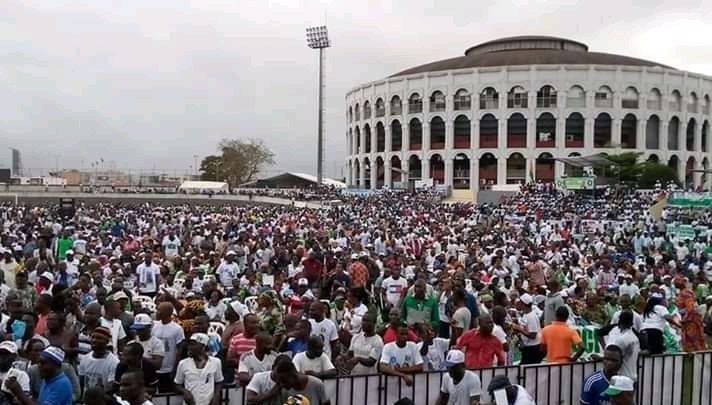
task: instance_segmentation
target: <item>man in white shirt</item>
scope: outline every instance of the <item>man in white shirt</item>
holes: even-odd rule
[[[12,255],[12,250],[4,250],[2,258],[0,260],[0,270],[3,271],[5,284],[11,289],[16,288],[15,276],[19,265],[15,260]]]
[[[89,387],[99,386],[106,390],[110,388],[115,380],[115,374],[119,361],[118,357],[108,350],[108,346],[111,338],[111,333],[109,329],[100,326],[94,329],[91,336],[91,343],[92,351],[86,355],[80,356],[77,372],[84,391]]]
[[[390,277],[385,278],[382,283],[382,289],[385,295],[385,299],[391,306],[398,307],[401,301],[404,292],[407,288],[408,285],[407,280],[400,275],[401,271],[400,267],[397,266],[392,268]]]
[[[228,251],[224,259],[220,264],[216,272],[220,282],[223,287],[228,291],[233,290],[233,281],[239,274],[239,268],[238,264],[234,261],[236,254],[233,250]]]
[[[543,353],[541,352],[540,341],[541,322],[539,317],[533,309],[533,297],[525,293],[519,298],[519,309],[523,313],[519,320],[519,324],[513,325],[514,330],[520,334],[521,338],[521,342],[522,364],[538,364],[543,358]]]
[[[614,327],[609,333],[606,340],[607,345],[614,345],[620,348],[622,355],[622,363],[618,374],[626,376],[635,381],[637,380],[637,364],[640,351],[640,342],[637,336],[633,330],[634,322],[633,310],[625,310],[619,315],[618,326]]]
[[[160,369],[165,355],[164,343],[156,337],[152,335],[152,328],[154,323],[150,316],[146,314],[137,314],[133,323],[130,328],[132,330],[136,332],[135,341],[139,343],[143,347],[144,351],[143,357],[157,370]]]
[[[380,361],[380,369],[383,374],[400,377],[407,386],[411,386],[413,382],[412,374],[423,372],[423,359],[419,352],[415,343],[408,341],[408,334],[409,330],[406,324],[402,323],[398,328],[396,341],[386,344],[383,349]]]
[[[463,352],[459,350],[450,350],[447,355],[445,363],[448,372],[443,375],[439,398],[436,403],[438,405],[467,405],[478,404],[482,393],[481,381],[477,375],[471,371],[465,369],[465,356]]]
[[[162,241],[162,246],[164,249],[164,253],[166,258],[172,258],[180,255],[181,240],[175,235],[175,231],[171,230],[168,235],[165,236]]]
[[[252,378],[246,388],[246,405],[283,405],[284,401],[284,396],[282,393],[281,386],[277,384],[277,376],[274,370],[280,363],[284,362],[291,363],[292,361],[287,354],[280,354],[274,361],[272,370],[256,373]]]
[[[336,369],[326,353],[324,353],[324,343],[321,337],[311,335],[307,341],[307,351],[299,353],[294,356],[293,362],[298,372],[320,378],[338,375]]]
[[[336,325],[334,323],[331,319],[325,318],[325,311],[324,304],[320,302],[315,302],[310,305],[309,311],[311,327],[311,334],[312,336],[316,335],[321,337],[324,343],[324,351],[333,358],[336,354],[334,345],[338,344],[338,337]]]
[[[256,373],[270,370],[277,355],[272,349],[272,336],[264,332],[260,332],[255,337],[255,348],[243,354],[240,358],[237,371],[238,379],[244,387]]]
[[[2,385],[0,391],[0,403],[17,403],[14,395],[10,393],[6,383],[9,378],[14,378],[20,386],[23,392],[29,396],[30,392],[30,379],[27,373],[19,369],[14,368],[13,364],[17,358],[18,348],[14,342],[10,341],[3,341],[0,345],[0,381]],[[16,401],[14,402],[5,402],[7,401]]]
[[[151,251],[147,250],[144,254],[144,262],[138,265],[136,272],[138,276],[139,286],[139,292],[143,295],[152,297],[156,295],[158,289],[160,272],[160,267],[153,262],[153,256]]]
[[[159,391],[164,392],[170,390],[172,385],[171,374],[174,368],[176,361],[177,345],[181,343],[185,338],[183,328],[172,320],[173,312],[173,305],[169,302],[163,302],[158,306],[157,313],[157,317],[158,321],[154,323],[152,330],[152,335],[160,340],[163,344],[165,354],[160,368],[157,372],[159,380]]]
[[[347,355],[348,362],[354,365],[350,375],[369,374],[377,374],[377,363],[380,359],[383,347],[383,342],[381,337],[375,333],[376,316],[368,314],[362,318],[361,332],[352,337]]]
[[[188,346],[189,357],[180,361],[176,371],[175,382],[177,392],[183,395],[184,402],[196,405],[216,405],[221,403],[222,386],[223,381],[222,366],[220,360],[207,354],[206,350],[210,339],[208,335],[203,333],[194,333],[190,338]]]

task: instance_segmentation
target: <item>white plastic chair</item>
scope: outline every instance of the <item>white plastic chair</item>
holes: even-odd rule
[[[256,313],[258,306],[258,297],[254,296],[250,296],[252,297],[247,297],[245,300],[245,304],[247,307],[250,313]]]
[[[144,301],[146,302],[141,302],[141,308],[148,310],[151,314],[155,314],[157,310],[157,308],[156,304],[152,301]]]
[[[184,288],[185,280],[185,279],[180,278],[182,279],[175,279],[173,282],[173,287],[179,290],[181,290]]]
[[[208,334],[215,334],[219,336],[222,336],[223,332],[224,332],[225,326],[222,322],[212,321],[209,326],[208,330]]]
[[[145,307],[147,303],[154,304],[155,304],[153,298],[152,298],[148,296],[139,295],[134,298],[134,301],[140,302],[143,307]]]

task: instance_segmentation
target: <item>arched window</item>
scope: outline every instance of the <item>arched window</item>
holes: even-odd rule
[[[696,120],[692,117],[688,122],[686,130],[686,151],[695,151],[695,140]]]
[[[682,98],[680,93],[677,89],[672,91],[671,96],[669,104],[669,108],[671,111],[680,112],[681,110]]]
[[[409,124],[409,150],[422,150],[422,123],[417,118],[413,118]]]
[[[523,155],[519,153],[514,153],[506,160],[506,184],[520,184],[526,182],[526,161]]]
[[[401,115],[402,113],[402,102],[399,96],[396,95],[391,98],[390,105],[391,111],[391,115]]]
[[[354,112],[355,116],[355,120],[358,121],[360,120],[360,107],[358,103],[355,105]]]
[[[461,149],[470,149],[470,138],[471,128],[470,121],[465,115],[460,115],[455,119],[454,124],[454,148]]]
[[[566,120],[565,127],[565,133],[566,137],[565,144],[566,148],[580,148],[584,147],[585,120],[581,114],[576,112],[570,114]]]
[[[445,124],[443,120],[439,117],[434,117],[430,122],[430,149],[433,150],[440,149],[444,149],[446,140],[445,128]]]
[[[637,119],[635,115],[631,114],[627,114],[624,118],[621,124],[621,148],[636,148],[637,138]]]
[[[498,102],[498,94],[496,90],[491,87],[486,87],[480,95],[480,109],[499,109]]]
[[[421,113],[423,105],[422,104],[422,100],[419,94],[417,93],[413,93],[409,98],[408,109],[408,113]]]
[[[370,153],[372,149],[371,146],[371,131],[370,127],[367,123],[364,127],[364,133],[365,139],[364,144],[365,148],[365,153]]]
[[[659,140],[660,126],[660,120],[657,115],[653,115],[647,120],[646,127],[646,139],[645,143],[646,149],[659,149],[660,144]]]
[[[471,97],[467,90],[461,89],[455,93],[454,98],[454,110],[460,111],[461,110],[469,110],[471,107]]]
[[[391,143],[392,151],[400,151],[402,148],[402,128],[400,123],[398,120],[394,120],[391,124]]]
[[[543,113],[537,118],[536,125],[536,148],[552,148],[556,146],[556,120],[552,114],[548,113]]]
[[[701,146],[702,152],[707,152],[708,150],[708,140],[709,124],[707,120],[706,119],[703,123],[701,130]]]
[[[480,140],[479,148],[498,148],[498,120],[494,115],[490,114],[485,114],[480,120],[479,130]]]
[[[662,96],[661,92],[657,88],[653,88],[649,93],[647,99],[647,108],[650,110],[662,110]]]
[[[669,159],[668,162],[668,167],[669,167],[674,170],[675,174],[679,179],[679,165],[680,161],[678,157],[676,155],[672,155]]]
[[[542,153],[536,158],[535,163],[535,171],[534,175],[537,182],[546,183],[554,183],[555,179],[555,161],[553,157],[550,153]]]
[[[497,158],[491,153],[485,153],[479,160],[479,177],[480,181],[479,188],[483,190],[490,189],[493,184],[498,184],[498,179]]]
[[[595,107],[604,108],[609,108],[613,107],[613,93],[608,86],[602,86],[595,92]]]
[[[611,147],[611,127],[611,116],[605,113],[600,113],[596,118],[594,124],[594,148],[604,148]]]
[[[677,117],[673,117],[670,121],[668,127],[668,146],[667,144],[669,150],[679,150],[679,134],[680,122]]]
[[[541,88],[537,93],[537,108],[556,108],[557,104],[557,92],[552,86],[546,85]]]
[[[438,112],[445,111],[446,105],[446,99],[443,93],[439,91],[432,92],[430,99],[430,112]]]
[[[687,109],[688,113],[697,113],[698,111],[698,98],[695,92],[691,92],[689,96],[689,99]]]
[[[444,184],[445,170],[445,163],[441,155],[437,154],[433,154],[429,160],[430,164],[430,177],[433,181],[433,184]]]
[[[350,124],[353,120],[353,108],[350,106],[348,110],[348,118]]]
[[[460,153],[454,156],[453,163],[453,189],[470,189],[470,159],[464,153]]]
[[[383,99],[382,98],[378,98],[375,105],[376,111],[376,116],[379,117],[383,117],[385,114],[385,103]]]
[[[353,131],[350,127],[349,130],[347,134],[347,143],[348,155],[352,155],[353,153]]]
[[[372,114],[371,107],[371,105],[369,101],[365,101],[363,107],[364,111],[363,113],[364,119],[370,119]]]
[[[507,120],[507,148],[526,148],[527,134],[527,120],[521,113],[515,113]]]
[[[527,108],[528,104],[528,93],[523,87],[519,86],[514,86],[509,92],[507,96],[507,108]]]
[[[408,163],[408,176],[409,180],[422,180],[422,161],[416,156],[414,155],[409,158]]]
[[[709,95],[706,95],[704,96],[703,113],[709,115],[711,111],[711,107],[712,103]]]
[[[386,143],[385,134],[385,130],[383,124],[379,121],[376,126],[376,151],[379,152],[384,152],[385,150],[385,141]]]
[[[567,108],[585,108],[586,105],[585,92],[583,88],[577,85],[570,87],[567,93]]]
[[[621,103],[622,104],[622,108],[627,109],[639,109],[639,94],[636,88],[631,86],[626,89],[623,95]]]

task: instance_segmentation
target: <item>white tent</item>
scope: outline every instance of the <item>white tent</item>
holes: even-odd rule
[[[228,192],[229,188],[228,184],[224,182],[202,181],[184,181],[179,188],[179,190],[187,192],[191,192],[195,193],[208,191],[217,192]]]

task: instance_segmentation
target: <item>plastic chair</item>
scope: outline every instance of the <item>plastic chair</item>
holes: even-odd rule
[[[258,297],[252,296],[251,297],[247,297],[245,300],[245,304],[247,307],[250,313],[254,313],[257,311],[258,305]]]
[[[139,295],[134,298],[134,301],[137,301],[141,303],[141,305],[145,307],[146,304],[148,303],[156,305],[155,304],[153,298],[152,298],[148,296]]]
[[[222,322],[212,321],[209,326],[208,331],[209,336],[211,333],[215,334],[219,336],[222,336],[223,332],[224,332],[225,326]]]

